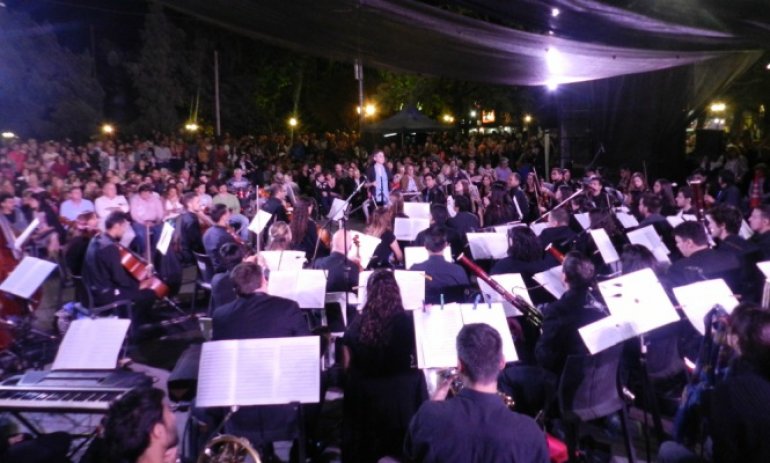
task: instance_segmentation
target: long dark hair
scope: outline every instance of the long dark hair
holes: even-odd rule
[[[394,316],[404,311],[399,289],[393,272],[386,270],[377,270],[370,277],[367,284],[367,292],[366,301],[361,316],[361,342],[368,345],[382,345],[387,339],[391,322]]]
[[[290,223],[290,227],[292,235],[292,246],[296,246],[303,242],[306,234],[310,216],[309,210],[312,204],[310,200],[304,197],[302,197],[297,199],[292,215]]]

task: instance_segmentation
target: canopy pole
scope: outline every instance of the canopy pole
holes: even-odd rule
[[[364,124],[365,113],[364,106],[364,93],[363,84],[364,82],[363,67],[360,59],[356,59],[354,65],[354,70],[355,78],[358,83],[358,100],[359,128],[359,134],[362,133],[363,128]]]

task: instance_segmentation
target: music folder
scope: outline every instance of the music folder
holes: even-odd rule
[[[738,305],[738,300],[729,287],[723,279],[712,279],[710,280],[700,281],[687,285],[673,288],[673,292],[683,311],[692,325],[701,335],[705,334],[704,316],[716,305],[722,306],[728,313],[732,313],[733,309]]]
[[[533,304],[521,274],[517,273],[504,274],[491,275],[490,278],[500,284],[509,292],[524,299],[531,307]],[[503,296],[491,288],[487,283],[478,278],[478,284],[485,302],[489,303],[494,302],[502,303],[506,317],[522,316],[521,312],[508,302],[504,300]]]
[[[270,221],[273,215],[261,209],[259,209],[253,218],[248,227],[248,229],[258,235],[263,231],[265,227]]]
[[[396,217],[394,225],[394,234],[398,241],[414,241],[420,232],[430,227],[430,220],[422,218],[406,218]]]
[[[428,260],[429,254],[426,248],[421,246],[406,246],[404,250],[405,267],[408,271],[415,264],[424,262]],[[450,247],[448,245],[443,252],[443,257],[446,262],[452,262],[451,251]]]
[[[597,283],[611,315],[579,329],[579,333],[590,353],[595,354],[624,341],[677,321],[679,317],[667,294],[651,269],[644,269],[626,275]]]
[[[265,261],[267,268],[272,271],[285,270],[301,270],[306,260],[306,255],[304,251],[298,251],[286,250],[274,251],[260,251],[260,255]]]
[[[658,234],[653,225],[647,225],[647,226],[627,232],[627,237],[632,244],[638,244],[644,246],[652,252],[658,262],[665,263],[670,263],[669,255],[670,251]]]
[[[604,262],[608,264],[619,261],[620,257],[605,229],[590,229],[589,233],[594,241],[599,252]]]
[[[20,262],[0,285],[0,291],[15,295],[23,299],[29,299],[39,288],[57,266],[55,263],[45,260],[29,256],[25,256]]]
[[[130,324],[130,320],[117,318],[101,318],[95,319],[85,318],[72,321],[60,345],[51,370],[87,370],[92,369],[107,370],[116,368],[118,357]]]
[[[339,198],[334,198],[328,214],[327,215],[328,219],[337,221],[343,219],[345,211],[349,203]]]
[[[485,323],[497,330],[501,337],[503,344],[503,354],[506,362],[518,361],[518,357],[501,303],[483,304],[461,304],[454,303],[442,305],[431,305],[422,310],[413,311],[418,368],[444,368],[457,366],[456,336],[464,325],[474,323]]]
[[[288,404],[296,402],[303,403],[318,403],[320,399],[320,338],[316,336],[214,341],[203,343],[198,376],[196,404],[201,407],[221,407]]]
[[[497,233],[467,233],[466,235],[472,255],[475,260],[484,259],[502,259],[507,257],[508,247],[508,239],[505,234]]]
[[[268,293],[272,295],[277,296],[296,301],[300,307],[310,309],[325,307],[325,300],[327,277],[325,270],[318,270],[304,269],[302,270],[285,270],[271,271],[269,276],[268,285]]]
[[[425,283],[426,279],[425,272],[421,271],[394,270],[394,276],[399,287],[403,306],[405,310],[414,310],[422,308],[425,298]],[[362,310],[366,302],[367,292],[366,288],[370,277],[374,271],[364,271],[359,273],[358,300],[358,309]]]
[[[563,270],[561,265],[550,268],[543,272],[533,275],[533,279],[542,286],[557,299],[561,298],[567,289],[562,279]]]
[[[410,218],[421,219],[426,219],[430,220],[431,217],[430,212],[430,203],[420,202],[405,202],[403,211],[406,216]]]
[[[355,231],[350,231],[348,237],[348,246],[350,246],[348,253],[348,258],[352,259],[355,258],[357,253],[360,258],[360,263],[363,269],[369,266],[369,262],[373,257],[376,249],[382,240],[378,237]],[[352,242],[354,238],[358,238],[359,243],[358,249]]]

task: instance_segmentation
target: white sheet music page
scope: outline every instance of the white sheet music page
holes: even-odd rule
[[[704,316],[717,304],[722,306],[728,313],[732,313],[733,309],[737,306],[739,302],[723,279],[713,279],[711,280],[702,281],[679,287],[673,288],[673,292],[683,311],[692,325],[703,335],[705,334]]]
[[[513,228],[524,226],[527,225],[520,222],[511,222],[502,225],[498,225],[493,227],[496,233],[501,234],[507,237],[508,231]]]
[[[351,248],[347,255],[351,259],[355,257],[357,252],[359,253],[361,266],[364,268],[368,267],[369,262],[372,258],[377,247],[382,242],[380,238],[358,232],[350,232],[349,237],[352,241],[353,237],[357,237],[360,245],[357,251],[355,244],[350,243]]]
[[[430,220],[422,218],[407,218],[395,217],[394,234],[399,241],[414,241],[419,233],[430,227]]]
[[[26,256],[20,262],[0,285],[0,291],[12,294],[18,296],[23,299],[29,299],[43,283],[50,274],[57,266],[55,263],[42,259]]]
[[[542,221],[544,222],[534,222],[530,224],[530,228],[538,237],[542,232],[543,230],[549,227],[549,223],[546,221]]]
[[[619,317],[611,315],[581,328],[578,331],[584,343],[588,350],[592,355],[607,349],[626,340],[633,338],[641,334],[638,330],[633,321],[625,320]]]
[[[32,222],[25,229],[14,241],[14,247],[18,250],[22,250],[25,243],[29,237],[37,228],[40,224],[39,218],[34,218]]]
[[[489,305],[485,304],[460,304],[460,309],[464,325],[475,323],[484,323],[495,329],[500,335],[502,340],[503,354],[506,362],[518,361],[518,357],[513,340],[502,305],[497,303]]]
[[[638,229],[627,232],[627,236],[630,242],[634,244],[638,244],[644,246],[653,253],[653,254],[659,262],[670,262],[668,255],[671,252],[663,242],[652,224]]]
[[[457,366],[456,336],[464,325],[458,304],[445,304],[444,306],[434,305],[427,307],[423,310],[417,310],[413,311],[415,330],[415,338],[418,361],[418,368],[445,368]]]
[[[615,215],[622,226],[626,229],[637,227],[640,225],[636,218],[632,215],[626,212],[619,211],[615,213]]]
[[[71,323],[60,345],[51,370],[62,370],[115,369],[117,365],[117,360],[130,324],[130,319],[106,318],[92,319],[87,318],[75,320]]]
[[[765,278],[766,279],[770,280],[770,261],[762,261],[764,262],[759,262],[756,264],[759,269],[762,273]]]
[[[318,403],[320,398],[320,339],[316,336],[255,339],[207,342],[203,344],[198,379],[197,404],[202,407],[217,407],[286,404],[294,402],[309,403]]]
[[[598,283],[599,289],[611,314],[619,318],[633,323],[639,334],[642,334],[662,326],[678,321],[679,317],[665,291],[652,270],[648,268]]]
[[[419,271],[395,270],[394,276],[399,287],[403,306],[405,310],[413,310],[422,309],[425,298],[425,272]],[[358,309],[362,310],[367,298],[366,286],[373,271],[359,272],[358,302],[359,300]]]
[[[261,209],[259,209],[253,218],[248,227],[248,229],[258,235],[261,233],[272,217],[273,215]]]
[[[272,250],[274,251],[261,251],[260,254],[264,259],[268,268],[272,271],[283,270],[301,270],[306,260],[306,255],[304,251],[294,251],[288,250],[278,251]]]
[[[491,275],[490,277],[501,285],[509,292],[522,298],[531,305],[533,305],[529,294],[522,278],[521,274],[510,273],[506,274]],[[522,315],[521,312],[508,302],[504,300],[503,296],[491,288],[487,283],[480,279],[477,280],[485,302],[498,302],[503,304],[504,311],[506,316],[517,316]]]
[[[607,233],[605,229],[591,229],[589,232],[596,245],[597,248],[603,259],[606,264],[616,262],[621,259]]]
[[[560,264],[559,266],[553,267],[543,272],[533,275],[533,279],[542,286],[558,300],[565,293],[567,289],[562,279],[562,267]]]
[[[588,230],[590,227],[590,218],[589,213],[580,213],[573,215],[576,220],[584,230]]]
[[[167,222],[164,221],[161,233],[157,243],[156,248],[161,254],[166,255],[172,239],[174,231],[174,227]]]
[[[337,221],[342,219],[346,208],[348,203],[343,200],[338,198],[334,198],[328,214],[327,213],[327,218],[333,220]]]
[[[466,236],[468,240],[472,256],[475,260],[484,259],[501,259],[507,257],[508,245],[508,239],[506,235],[498,233],[467,233]]]
[[[430,219],[430,203],[418,202],[404,202],[404,214],[410,218],[423,219]]]
[[[272,295],[282,297],[296,301],[301,308],[323,308],[325,305],[325,300],[327,276],[324,270],[308,270],[289,270],[271,271],[268,283],[268,293]]]
[[[404,248],[405,264],[405,268],[410,269],[415,264],[427,261],[429,257],[429,253],[425,247],[417,246],[408,246]],[[451,250],[448,245],[443,252],[443,256],[446,261],[452,263]]]
[[[742,220],[741,225],[739,232],[739,236],[747,240],[751,238],[752,237],[754,233],[752,229],[750,227],[746,220]]]

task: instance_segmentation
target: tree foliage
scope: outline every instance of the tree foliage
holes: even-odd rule
[[[52,27],[46,24],[37,24],[25,15],[0,9],[0,129],[13,131],[24,136],[49,137],[69,137],[84,138],[95,132],[102,117],[104,91],[92,73],[93,61],[89,56],[75,54],[60,45]]]

